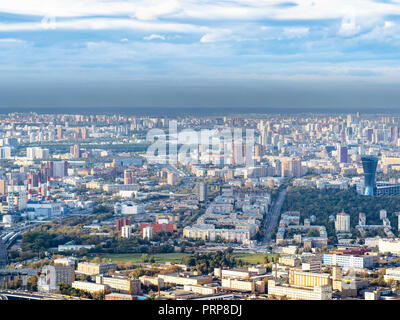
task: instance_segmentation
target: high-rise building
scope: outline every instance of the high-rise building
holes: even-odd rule
[[[198,184],[199,200],[201,202],[206,202],[208,198],[207,193],[207,184],[203,182],[201,182]]]
[[[58,126],[57,129],[57,139],[62,139],[63,137],[63,128],[60,126]]]
[[[348,150],[347,146],[339,146],[338,151],[338,162],[341,163],[347,163],[348,161]]]
[[[147,226],[142,229],[143,235],[143,239],[146,239],[151,240],[153,236],[153,228],[151,226]]]
[[[0,147],[0,159],[10,159],[11,157],[11,147]]]
[[[344,210],[340,213],[339,213],[336,215],[335,228],[337,232],[350,232],[350,215],[345,213]]]
[[[51,168],[51,172],[49,172],[49,176],[52,177],[60,177],[60,178],[64,177],[68,175],[68,163],[65,161],[49,161],[49,163],[48,167]]]
[[[172,186],[175,185],[176,181],[176,175],[174,173],[170,172],[168,172],[167,177],[167,184],[172,185]]]
[[[284,177],[301,177],[302,175],[302,167],[301,160],[298,158],[291,158],[289,159],[284,159],[282,160],[281,171],[281,176]]]
[[[127,226],[131,225],[131,223],[129,219],[125,218],[120,218],[122,219],[117,219],[116,222],[116,231],[119,232],[121,231],[123,226]]]
[[[398,213],[394,213],[397,215],[398,223],[398,231],[400,231],[400,212],[396,212]]]
[[[378,158],[374,156],[363,156],[361,158],[364,174],[364,195],[368,195],[373,196],[375,193],[376,184],[375,181],[375,177],[378,160]]]
[[[126,226],[122,226],[121,229],[121,237],[124,238],[130,238],[132,236],[133,230],[133,226],[127,225]]]
[[[136,183],[135,172],[132,170],[125,170],[124,173],[124,184],[127,185],[133,184]]]
[[[7,191],[8,181],[4,179],[1,179],[0,182],[0,194],[4,194],[3,195],[7,193]]]
[[[76,144],[76,145],[71,146],[70,151],[70,152],[72,156],[72,158],[75,158],[76,159],[81,157],[81,153],[80,146]]]

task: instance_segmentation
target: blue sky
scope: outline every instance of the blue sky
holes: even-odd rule
[[[156,82],[183,81],[245,81],[249,80],[303,83],[339,83],[360,81],[389,84],[400,82],[400,0],[241,0],[217,0],[209,1],[185,0],[117,1],[95,0],[1,0],[0,8],[0,84],[39,82],[43,83],[96,82],[134,81],[143,80]]]

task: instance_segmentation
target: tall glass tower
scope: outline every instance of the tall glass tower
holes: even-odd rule
[[[375,188],[376,186],[375,181],[375,177],[378,160],[379,159],[375,156],[362,156],[361,159],[363,167],[364,175],[364,195],[368,195],[373,196],[375,192]]]

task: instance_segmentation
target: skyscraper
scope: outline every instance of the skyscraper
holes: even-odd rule
[[[207,184],[203,182],[201,182],[198,184],[199,200],[201,202],[206,202],[207,200]]]
[[[363,156],[361,158],[364,174],[364,195],[369,195],[373,196],[375,193],[375,177],[378,160],[379,159],[375,156]]]
[[[347,146],[339,146],[338,153],[338,162],[341,163],[347,163],[348,161],[348,150]]]

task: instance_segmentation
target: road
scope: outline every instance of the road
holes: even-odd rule
[[[76,297],[72,297],[59,294],[33,292],[17,290],[0,290],[0,300],[91,300],[89,299],[83,299]]]
[[[267,245],[271,243],[271,236],[273,232],[277,226],[280,213],[283,202],[285,198],[286,192],[286,188],[281,190],[276,201],[271,209],[270,214],[267,215],[263,225],[264,235],[263,244]]]

